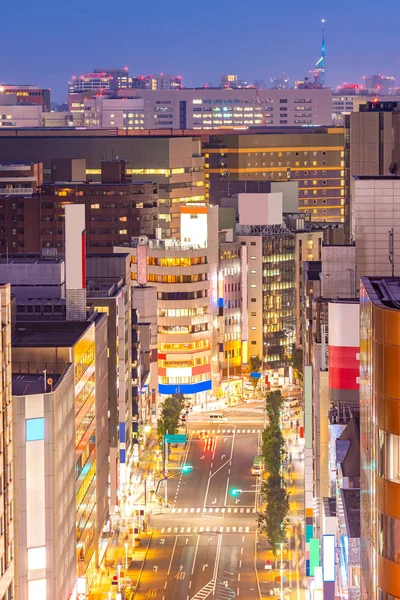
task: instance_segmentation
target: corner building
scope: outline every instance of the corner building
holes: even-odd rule
[[[400,596],[400,389],[399,379],[400,347],[400,278],[376,278],[362,277],[360,289],[360,408],[361,485],[361,600],[398,600]]]

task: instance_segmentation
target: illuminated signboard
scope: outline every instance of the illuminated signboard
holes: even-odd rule
[[[322,543],[323,577],[324,582],[335,582],[335,535],[328,534],[330,535],[323,535]]]

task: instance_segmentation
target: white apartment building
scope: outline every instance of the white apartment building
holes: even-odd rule
[[[12,94],[4,97],[0,96],[0,127],[3,128],[42,127],[42,106],[35,104],[9,104]]]
[[[84,126],[91,128],[103,128],[108,129],[112,128],[125,129],[145,129],[145,120],[144,101],[139,99],[115,99],[104,96],[95,96],[93,99],[84,99]]]
[[[135,89],[121,90],[117,92],[120,97],[131,98],[144,101],[144,129],[246,129],[250,127],[271,126],[277,127],[331,125],[332,117],[332,93],[330,89],[312,90],[259,90],[251,88],[241,89],[218,89],[145,90]]]

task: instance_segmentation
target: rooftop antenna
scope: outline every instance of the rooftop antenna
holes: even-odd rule
[[[388,232],[389,238],[389,262],[391,263],[392,277],[394,277],[394,269],[395,265],[394,264],[394,228],[393,228]]]

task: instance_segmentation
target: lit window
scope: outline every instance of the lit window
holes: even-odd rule
[[[46,579],[40,579],[38,580],[28,581],[28,600],[36,600],[39,598],[46,598],[47,593],[46,590]]]
[[[118,220],[125,222],[127,221],[127,217],[126,216],[122,216],[118,218],[120,219]]]
[[[28,569],[29,571],[41,569],[46,569],[46,548],[44,545],[43,547],[31,548],[28,549]]]
[[[100,205],[98,204],[91,204],[91,209],[99,209],[100,207]]]
[[[120,235],[127,235],[127,230],[125,229],[120,229],[119,231]]]
[[[111,116],[109,117],[114,118],[115,116],[115,114],[113,113],[109,115]]]

